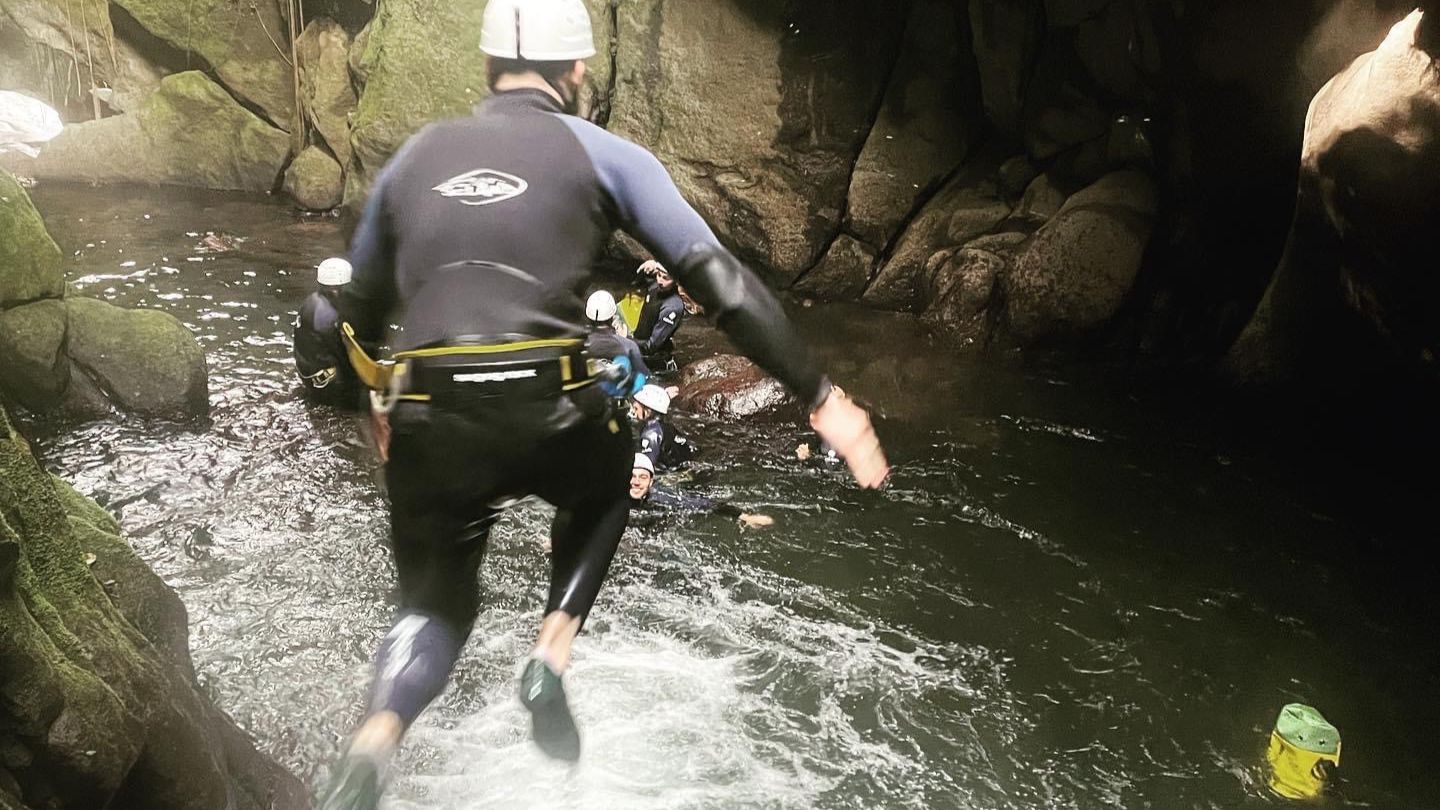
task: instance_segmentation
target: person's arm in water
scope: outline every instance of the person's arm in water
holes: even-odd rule
[[[738,519],[743,526],[750,528],[762,528],[774,525],[774,519],[766,515],[748,512],[730,503],[695,495],[683,494],[662,486],[653,486],[646,502],[653,508],[686,512],[711,513]]]
[[[567,118],[566,122],[589,153],[608,198],[615,220],[627,231],[644,243],[703,307],[740,350],[802,398],[809,406],[811,425],[844,456],[858,482],[865,487],[880,487],[888,473],[888,465],[867,413],[846,398],[831,396],[831,387],[808,345],[802,340],[774,294],[718,242],[708,225],[680,194],[664,167],[649,151],[579,119]]]

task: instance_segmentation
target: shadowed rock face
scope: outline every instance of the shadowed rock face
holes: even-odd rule
[[[300,782],[257,753],[249,739],[201,694],[189,664],[185,613],[176,596],[131,552],[110,515],[43,471],[0,410],[0,691],[6,710],[0,737],[6,755],[0,767],[0,806],[22,808],[144,807],[183,810],[301,808],[307,802]]]
[[[1285,255],[1261,306],[1229,356],[1229,372],[1249,381],[1271,381],[1301,374],[1317,364],[1327,366],[1357,348],[1337,344],[1337,336],[1354,334],[1345,329],[1345,318],[1357,315],[1402,363],[1433,368],[1440,350],[1440,273],[1435,258],[1435,228],[1440,219],[1440,64],[1436,61],[1433,29],[1425,20],[1436,14],[1417,11],[1395,26],[1378,50],[1365,55],[1328,83],[1312,101],[1306,125],[1296,216]]]
[[[935,272],[973,239],[1032,233],[1047,223],[1070,194],[1120,170],[1148,174],[1161,197],[1152,266],[1099,273],[1133,279],[1150,299],[1125,309],[1158,324],[1154,346],[1215,357],[1233,340],[1275,266],[1287,221],[1305,103],[1323,80],[1374,44],[1410,8],[1406,0],[1300,0],[1284,4],[1231,0],[1181,4],[1163,0],[725,0],[588,0],[598,47],[583,95],[590,118],[653,149],[727,244],[780,284],[817,297],[926,311]],[[465,114],[488,93],[478,39],[484,4],[335,0],[313,4],[296,52],[307,130],[303,139],[284,135],[293,107],[288,23],[271,2],[249,10],[214,0],[188,4],[178,17],[164,0],[77,3],[83,20],[60,14],[60,0],[0,0],[0,84],[52,86],[33,66],[49,61],[86,62],[76,43],[114,41],[116,53],[93,73],[127,115],[94,123],[83,149],[68,149],[80,169],[51,175],[102,181],[138,179],[244,189],[276,189],[290,160],[286,189],[308,209],[330,206],[338,164],[348,207],[357,209],[375,175],[403,141],[431,120]],[[216,92],[189,93],[171,124],[143,125],[162,73],[204,71]],[[239,144],[195,134],[243,129],[234,112],[259,113]],[[142,137],[167,165],[116,159]],[[1362,299],[1393,283],[1377,277],[1354,285]],[[66,112],[85,111],[89,100],[82,76],[82,99],[65,96]],[[7,57],[6,43],[25,45],[26,59]],[[193,153],[225,158],[190,165]],[[1433,43],[1434,24],[1416,32]]]

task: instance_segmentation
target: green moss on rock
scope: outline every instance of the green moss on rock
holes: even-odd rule
[[[69,320],[68,355],[76,365],[71,374],[84,373],[96,381],[123,410],[143,414],[178,417],[204,414],[209,404],[205,357],[193,335],[173,315],[155,310],[126,310],[98,300],[72,297],[65,300]]]
[[[8,308],[18,304],[45,298],[57,298],[63,294],[64,288],[60,251],[46,230],[43,221],[25,191],[11,174],[0,168],[0,308]]]
[[[96,183],[138,183],[182,185],[225,190],[271,191],[280,175],[290,150],[290,137],[249,112],[203,73],[191,71],[165,76],[158,90],[132,113],[69,126],[24,169],[38,178]]]
[[[294,96],[293,81],[286,55],[279,46],[286,41],[287,25],[275,2],[237,2],[233,0],[116,0],[116,4],[123,8],[151,33],[177,48],[202,57],[232,90],[264,111],[269,119],[284,127],[293,115]]]
[[[0,313],[0,389],[32,412],[45,412],[58,404],[69,383],[70,367],[62,351],[66,325],[65,306],[60,300],[47,300],[13,308]]]

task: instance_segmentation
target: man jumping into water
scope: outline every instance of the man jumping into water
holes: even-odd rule
[[[868,415],[849,400],[830,396],[831,386],[772,294],[719,243],[652,154],[575,116],[587,58],[596,54],[584,0],[490,0],[485,9],[482,42],[492,94],[471,117],[429,125],[404,144],[379,175],[352,244],[353,279],[341,297],[340,312],[359,342],[378,341],[393,310],[404,326],[391,342],[406,371],[392,387],[387,475],[400,606],[396,622],[378,650],[368,709],[322,795],[320,810],[375,808],[384,767],[421,711],[442,691],[479,610],[477,574],[490,530],[507,504],[534,494],[555,505],[551,587],[534,652],[521,677],[521,700],[532,715],[535,742],[550,756],[577,759],[580,745],[561,684],[574,640],[592,607],[627,522],[631,436],[581,354],[585,334],[580,297],[590,284],[590,270],[614,226],[628,231],[665,263],[741,349],[811,406],[811,425],[845,457],[861,486],[879,487],[889,471]]]

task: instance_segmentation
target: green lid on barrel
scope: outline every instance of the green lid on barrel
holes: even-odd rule
[[[1340,744],[1340,735],[1337,729],[1332,725],[1315,708],[1302,704],[1295,703],[1284,706],[1276,723],[1275,731],[1283,740],[1300,749],[1314,753],[1327,754],[1337,754]]]

